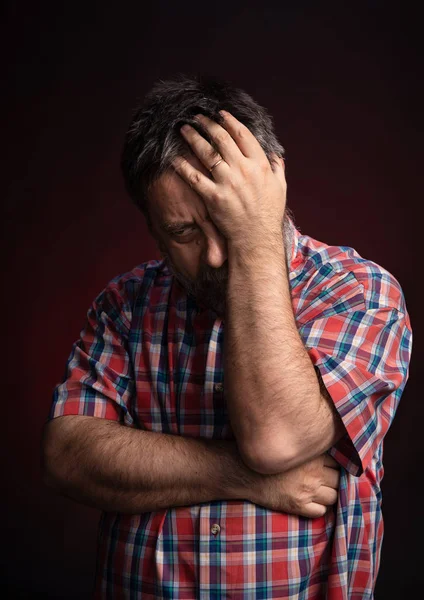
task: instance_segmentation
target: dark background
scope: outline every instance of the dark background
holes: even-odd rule
[[[269,110],[286,153],[288,201],[301,231],[327,243],[352,246],[363,256],[385,267],[398,279],[404,291],[414,333],[414,350],[408,383],[392,427],[386,437],[383,494],[385,533],[376,599],[417,597],[422,553],[421,439],[422,405],[419,388],[421,259],[422,145],[422,72],[419,19],[406,2],[394,6],[383,2],[244,2],[238,6],[228,3],[156,2],[139,3],[3,2],[1,43],[3,92],[2,127],[4,202],[2,257],[8,257],[3,270],[3,401],[8,416],[3,432],[2,584],[9,598],[90,598],[94,571],[98,512],[56,495],[40,481],[39,452],[41,429],[49,411],[53,387],[61,380],[72,343],[78,338],[89,305],[111,278],[159,255],[140,215],[125,194],[118,166],[123,137],[135,104],[158,78],[200,72],[223,77],[243,88]]]

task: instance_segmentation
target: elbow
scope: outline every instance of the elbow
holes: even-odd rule
[[[268,441],[261,443],[252,443],[240,446],[240,452],[243,462],[252,470],[260,474],[267,475],[279,474],[288,470],[294,466],[296,461],[294,452],[283,444],[279,443],[278,444]]]

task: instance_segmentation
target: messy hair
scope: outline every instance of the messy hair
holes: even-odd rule
[[[222,123],[223,119],[219,112],[221,109],[228,111],[247,127],[257,139],[271,163],[273,153],[282,158],[285,151],[275,135],[271,116],[247,93],[225,81],[208,76],[189,76],[181,74],[172,79],[159,80],[145,97],[141,105],[136,108],[126,134],[121,157],[121,168],[127,190],[132,201],[144,214],[150,231],[152,232],[152,225],[148,205],[148,195],[151,185],[170,167],[172,162],[178,155],[186,157],[190,150],[179,130],[183,124],[188,123],[210,142],[217,152],[216,147],[200,124],[193,119],[196,114],[202,113],[218,123]]]

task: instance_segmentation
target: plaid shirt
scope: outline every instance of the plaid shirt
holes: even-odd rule
[[[104,511],[100,519],[95,598],[115,599],[212,599],[231,598],[235,600],[283,598],[298,599],[362,600],[372,598],[379,565],[383,530],[380,483],[383,476],[383,439],[393,418],[408,377],[412,340],[411,326],[400,284],[388,271],[346,246],[330,246],[295,230],[289,279],[296,322],[301,338],[344,423],[347,433],[329,452],[342,467],[338,503],[322,518],[311,519],[268,510],[247,501],[218,501],[133,515]],[[223,322],[213,311],[201,306],[178,285],[163,261],[151,260],[111,280],[89,308],[85,325],[69,356],[64,380],[55,387],[49,420],[62,415],[81,414],[119,421],[126,426],[177,435],[219,439],[233,439],[223,394]]]

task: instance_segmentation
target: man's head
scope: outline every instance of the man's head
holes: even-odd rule
[[[211,175],[193,153],[178,130],[185,122],[191,125],[217,149],[194,119],[195,114],[202,113],[220,124],[223,120],[218,110],[225,109],[247,126],[260,143],[270,162],[272,153],[282,158],[284,151],[273,131],[272,120],[264,108],[260,106],[245,92],[226,83],[215,79],[202,77],[191,78],[181,75],[175,79],[158,82],[146,96],[142,105],[136,110],[127,133],[122,155],[121,165],[126,187],[132,200],[145,216],[149,230],[155,239],[171,271],[182,286],[199,300],[222,316],[225,311],[226,284],[228,277],[227,243],[225,238],[210,219],[202,198],[183,181],[170,165],[177,156],[184,156],[199,170],[207,176]],[[287,207],[282,227],[285,245],[289,244],[289,260],[291,249],[291,229],[287,216],[294,218]]]

